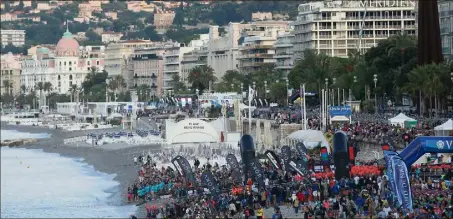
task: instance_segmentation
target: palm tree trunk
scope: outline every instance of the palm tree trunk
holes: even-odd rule
[[[435,115],[437,118],[438,114],[438,105],[437,92],[434,97],[435,99],[434,98],[435,104],[435,111],[436,109]]]
[[[422,116],[423,115],[422,104],[422,93],[420,89],[419,91],[419,99],[418,97],[419,101],[419,116]]]
[[[429,114],[430,119],[432,117],[433,103],[433,97],[432,99],[433,95],[431,93],[429,96],[430,107]]]

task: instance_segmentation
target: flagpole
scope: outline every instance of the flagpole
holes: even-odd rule
[[[321,127],[320,126],[321,131],[323,129],[324,113],[324,89],[321,89],[321,94],[320,92],[319,96],[321,100],[321,107],[320,114],[321,112],[320,121],[321,119],[320,123]]]
[[[249,136],[252,132],[251,129],[252,131],[252,124],[251,117],[252,119],[251,114],[251,104],[253,97],[252,91],[250,86],[249,84],[248,94],[249,92],[248,101],[249,99],[248,115],[249,130],[249,134],[248,132]]]
[[[304,126],[305,128],[304,121],[305,123],[303,112],[303,98],[304,94],[303,93],[302,84],[300,84],[300,104],[301,120],[301,125],[303,130],[305,130],[305,129]]]
[[[306,109],[306,101],[305,92],[306,94],[305,88],[305,84],[303,84],[303,98],[304,112],[303,116],[304,120],[304,130],[307,130],[307,124]]]

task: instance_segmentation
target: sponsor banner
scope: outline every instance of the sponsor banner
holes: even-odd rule
[[[263,170],[262,169],[261,164],[258,159],[254,159],[249,165],[250,165],[250,168],[249,168],[251,172],[255,182],[257,182],[260,188],[264,188],[265,187],[264,180]]]
[[[172,162],[180,174],[186,178],[193,186],[195,182],[195,178],[190,165],[188,161],[183,157],[179,155],[172,160]]]
[[[329,110],[330,117],[339,116],[350,116],[351,114],[351,106],[331,106]]]
[[[242,180],[242,174],[240,165],[236,158],[234,154],[229,154],[226,156],[226,160],[232,171],[232,177],[235,183],[236,182],[241,182]]]
[[[268,150],[264,153],[270,161],[276,170],[277,169],[282,169],[281,161],[279,157],[278,157],[274,151]]]
[[[308,167],[308,162],[310,158],[308,154],[307,153],[307,149],[303,143],[301,142],[300,142],[296,144],[296,148],[300,155],[301,160],[297,162],[301,163],[300,164],[300,168],[302,169],[306,169],[307,173],[308,172],[309,166]]]
[[[289,146],[285,145],[286,146],[282,146],[281,150],[283,165],[285,172],[289,172],[290,171],[290,167],[289,163],[291,158],[291,150]]]
[[[398,156],[393,156],[393,163],[392,161],[393,169],[393,173],[396,189],[398,195],[398,199],[402,208],[407,211],[413,212],[412,199],[412,195],[411,193],[409,177],[406,165],[402,159],[397,155]]]
[[[212,174],[213,173],[208,170],[207,170],[203,172],[201,176],[202,185],[208,188],[211,194],[214,198],[218,198],[218,197],[221,193],[218,183],[215,179]]]
[[[395,181],[394,179],[393,162],[394,161],[393,157],[398,156],[396,153],[397,152],[388,151],[384,151],[384,157],[386,165],[386,177],[387,175],[389,185],[393,195],[393,199],[392,202],[394,203],[396,202],[398,198]],[[400,200],[397,201],[400,202]]]

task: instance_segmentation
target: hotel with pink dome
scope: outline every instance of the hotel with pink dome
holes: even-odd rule
[[[51,82],[53,86],[53,91],[62,94],[67,94],[73,85],[80,87],[86,76],[94,69],[99,72],[104,71],[104,54],[105,46],[80,46],[73,36],[67,29],[55,48],[46,47],[42,46],[37,49],[34,55],[25,57],[22,63],[21,85],[25,85],[28,93],[40,82]]]

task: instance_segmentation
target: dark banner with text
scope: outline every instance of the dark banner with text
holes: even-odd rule
[[[276,170],[277,169],[282,169],[282,164],[280,159],[274,151],[268,150],[265,153],[266,156],[270,161]]]
[[[281,150],[283,165],[285,172],[289,172],[290,170],[290,165],[289,165],[291,157],[291,150],[289,146],[285,145],[286,146],[282,146]]]
[[[250,165],[250,168],[249,168],[252,174],[254,181],[254,182],[258,183],[258,184],[260,188],[264,188],[265,187],[264,178],[264,172],[263,172],[261,164],[258,159],[254,159],[249,165]]]
[[[180,174],[185,177],[185,179],[193,185],[195,184],[195,178],[191,167],[188,161],[183,157],[179,155],[172,160],[172,162],[173,164]]]
[[[218,197],[221,193],[218,183],[215,179],[212,173],[208,170],[207,170],[203,172],[201,176],[201,180],[203,185],[204,186],[209,189],[209,190],[211,194],[214,198],[218,198]]]
[[[238,183],[242,182],[242,176],[241,167],[235,155],[233,154],[228,154],[226,157],[227,164],[229,165],[231,170],[232,170],[232,177],[234,182]]]

